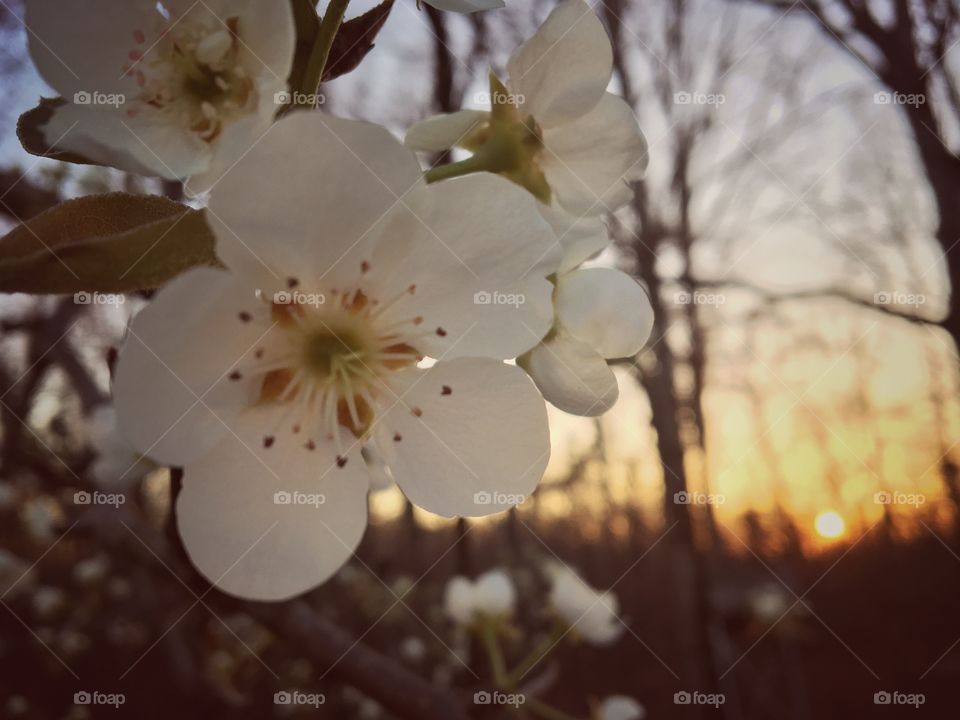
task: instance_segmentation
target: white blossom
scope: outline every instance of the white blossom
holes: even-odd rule
[[[646,716],[646,711],[644,707],[631,697],[620,695],[606,697],[598,706],[595,715],[596,720],[643,720]]]
[[[513,582],[503,569],[494,569],[472,581],[464,576],[454,576],[447,584],[444,597],[444,608],[447,615],[454,621],[463,625],[468,625],[476,621],[481,615],[492,618],[512,615],[516,599],[516,592]]]
[[[405,142],[416,150],[435,152],[461,146],[488,162],[490,168],[520,183],[547,204],[560,207],[578,216],[603,214],[625,205],[633,195],[628,183],[641,177],[647,165],[647,146],[633,111],[622,98],[605,91],[612,77],[612,47],[602,24],[588,5],[581,0],[564,0],[555,8],[534,35],[514,51],[508,63],[509,82],[501,84],[493,78],[490,93],[491,112],[468,110],[430,118],[411,127]]]
[[[116,413],[113,405],[106,403],[97,406],[87,419],[88,442],[96,455],[90,467],[90,472],[96,482],[104,488],[119,489],[131,485],[157,466],[139,454],[120,431],[117,425]]]
[[[618,617],[619,601],[613,593],[598,591],[587,584],[581,577],[568,567],[558,564],[549,566],[548,570],[552,583],[550,594],[550,605],[562,619],[572,627],[579,637],[591,644],[601,646],[612,644],[622,633],[624,626]]]
[[[227,269],[197,268],[176,278],[134,319],[118,361],[113,393],[121,426],[136,448],[161,463],[184,467],[183,486],[176,505],[177,522],[187,550],[199,570],[228,593],[259,599],[287,599],[324,581],[349,558],[365,529],[369,476],[360,448],[371,442],[408,499],[429,511],[446,516],[491,514],[520,503],[541,478],[550,453],[545,404],[527,374],[501,361],[527,351],[552,324],[551,283],[545,278],[556,270],[552,235],[529,194],[495,175],[480,175],[427,187],[415,157],[381,127],[315,113],[292,113],[250,151],[211,194],[210,205],[219,256]],[[517,306],[477,305],[476,294],[492,289],[525,297]],[[424,356],[438,359],[430,368],[417,367]]]
[[[267,130],[280,106],[276,98],[286,90],[296,42],[291,3],[272,0],[161,0],[89,0],[82,2],[59,0],[28,0],[26,12],[30,54],[42,78],[67,101],[57,106],[41,130],[47,143],[105,165],[140,174],[173,179],[189,179],[188,188],[197,193],[207,189]]]

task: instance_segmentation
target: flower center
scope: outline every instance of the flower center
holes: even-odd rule
[[[368,437],[379,410],[394,405],[403,391],[393,385],[396,371],[415,366],[422,356],[415,346],[429,332],[421,328],[424,318],[404,309],[404,302],[415,295],[416,287],[411,285],[385,301],[367,295],[363,289],[333,290],[326,294],[300,292],[298,280],[289,278],[289,291],[279,292],[252,312],[244,311],[237,314],[242,323],[257,320],[267,328],[252,354],[252,362],[243,362],[228,376],[233,381],[252,380],[257,404],[272,403],[286,408],[278,429],[302,433],[307,449],[314,449],[316,440],[323,438],[336,441],[343,457],[339,428],[345,428],[360,440]],[[264,437],[266,448],[273,444],[273,434]],[[442,327],[432,331],[445,336]]]
[[[252,81],[239,61],[238,19],[234,17],[224,21],[211,17],[193,19],[165,20],[154,44],[150,47],[147,34],[139,30],[134,31],[134,39],[140,47],[129,52],[130,62],[124,66],[124,74],[135,78],[140,91],[128,114],[134,116],[145,106],[165,114],[172,115],[205,141],[212,142],[219,136],[225,123],[248,111],[254,91]]]

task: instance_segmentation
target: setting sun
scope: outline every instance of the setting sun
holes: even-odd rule
[[[828,539],[833,539],[841,537],[845,533],[846,527],[845,520],[836,512],[832,510],[828,510],[822,512],[817,515],[814,521],[814,525],[817,533],[822,537]]]

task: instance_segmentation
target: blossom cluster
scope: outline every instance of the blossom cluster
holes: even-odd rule
[[[30,52],[43,78],[63,97],[47,103],[39,133],[60,155],[181,182],[204,212],[216,242],[216,266],[193,266],[164,285],[130,323],[113,378],[113,423],[124,442],[109,441],[98,468],[113,483],[158,465],[184,468],[175,517],[186,548],[198,570],[227,593],[260,600],[287,599],[324,582],[348,560],[365,532],[370,486],[394,482],[414,504],[442,516],[481,516],[508,509],[533,493],[551,457],[546,400],[566,412],[593,417],[611,408],[618,396],[617,380],[607,361],[637,354],[653,329],[652,309],[643,288],[622,271],[586,264],[610,245],[604,218],[627,204],[647,162],[647,147],[630,106],[609,91],[613,53],[602,23],[583,0],[563,0],[507,62],[508,80],[490,76],[490,110],[467,109],[414,124],[401,144],[384,126],[310,110],[279,108],[275,99],[304,89],[289,86],[298,38],[291,3],[274,0],[98,0],[99,13],[80,3],[59,3],[55,14],[40,0],[29,1]],[[617,631],[598,612],[576,622],[585,639],[612,639]],[[437,8],[467,12],[502,6],[492,0],[432,0]],[[417,154],[452,150],[468,156],[425,171]],[[559,591],[553,605],[569,616],[583,589],[575,585]],[[470,613],[470,594],[463,585],[451,591],[460,613]],[[311,502],[277,502],[277,498],[313,497]]]

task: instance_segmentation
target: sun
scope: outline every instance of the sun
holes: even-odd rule
[[[843,518],[836,511],[830,510],[826,510],[821,512],[815,517],[814,526],[817,533],[822,537],[828,539],[835,539],[840,537],[846,532],[846,524]]]

